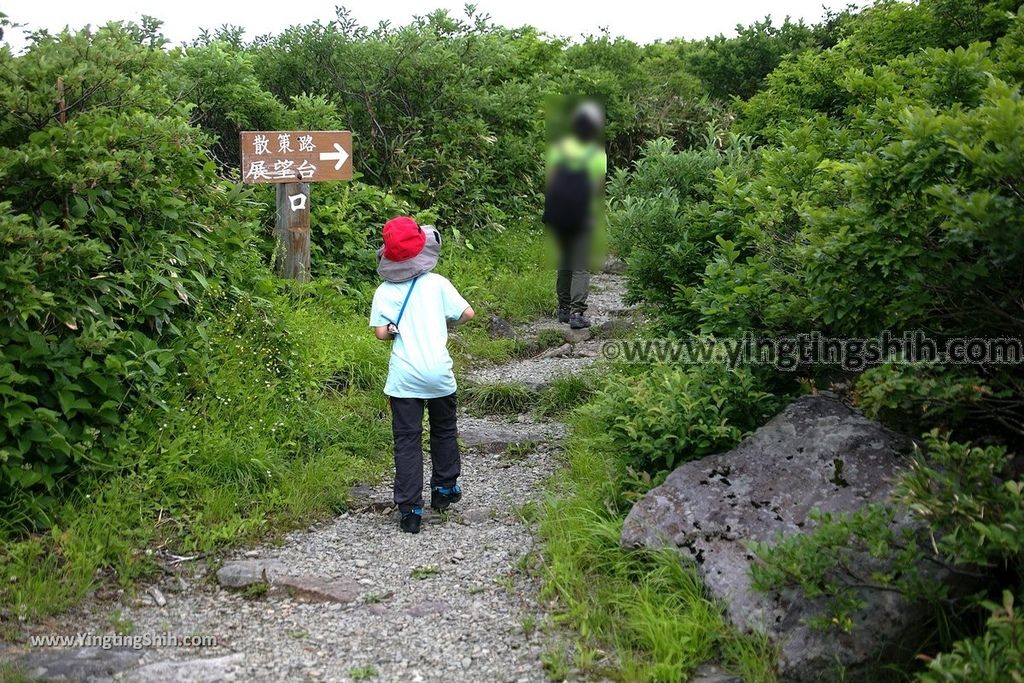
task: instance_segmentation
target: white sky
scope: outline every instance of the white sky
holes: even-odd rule
[[[372,26],[385,19],[396,25],[407,23],[412,16],[426,14],[439,7],[448,8],[453,16],[463,17],[464,2],[455,0],[306,0],[263,4],[253,0],[19,0],[2,8],[10,19],[31,29],[45,28],[55,32],[67,25],[79,29],[87,24],[100,25],[109,20],[137,20],[146,13],[164,21],[163,32],[175,44],[194,38],[200,28],[215,28],[226,23],[245,26],[249,36],[278,32],[287,25],[334,18],[334,5],[343,3],[362,24]],[[548,0],[478,0],[478,9],[491,15],[494,22],[508,26],[532,25],[547,33],[573,38],[598,32],[603,27],[640,43],[677,37],[700,38],[721,33],[732,35],[737,24],[749,24],[769,14],[779,23],[786,16],[812,23],[823,16],[822,4],[840,9],[848,0],[684,0],[627,0],[592,2]],[[21,31],[8,29],[3,39],[18,53],[25,45]]]

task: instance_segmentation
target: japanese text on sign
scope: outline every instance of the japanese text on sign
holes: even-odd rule
[[[347,131],[249,131],[241,133],[242,170],[243,182],[252,183],[310,182],[351,179],[352,174],[351,151],[351,133]]]

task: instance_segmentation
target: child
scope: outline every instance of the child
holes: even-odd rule
[[[384,246],[378,251],[378,272],[385,281],[375,291],[369,320],[378,339],[393,341],[385,392],[389,397],[392,412],[395,462],[394,501],[400,512],[400,527],[403,532],[418,533],[421,525],[423,472],[422,429],[424,405],[429,413],[431,461],[431,508],[441,512],[461,499],[461,490],[456,480],[460,474],[460,456],[457,443],[456,418],[456,384],[447,347],[448,320],[460,324],[473,318],[475,312],[447,279],[430,271],[436,266],[440,248],[440,235],[432,226],[421,227],[411,218],[402,216],[391,219],[383,227]]]

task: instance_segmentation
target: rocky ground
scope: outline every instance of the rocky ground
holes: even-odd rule
[[[0,654],[17,662],[30,676],[46,679],[149,681],[541,681],[548,680],[541,659],[552,638],[543,606],[538,603],[536,583],[527,569],[535,542],[529,525],[520,517],[521,506],[541,496],[541,483],[554,472],[563,425],[525,415],[509,417],[462,417],[459,434],[463,441],[463,501],[444,516],[428,512],[420,535],[400,534],[391,502],[390,481],[354,490],[356,506],[328,524],[289,534],[280,544],[255,547],[224,558],[215,574],[209,562],[187,561],[175,563],[157,584],[140,588],[137,597],[108,602],[92,599],[77,612],[35,629],[38,635],[111,634],[117,627],[136,637],[161,634],[214,636],[216,643],[205,647],[112,647],[14,648]],[[535,338],[545,329],[563,330],[565,343],[543,351],[540,357],[472,371],[470,381],[517,381],[537,388],[561,373],[575,372],[599,359],[601,340],[631,313],[624,307],[622,276],[605,273],[594,278],[591,312],[596,332],[572,333],[548,319],[509,332],[524,338]]]

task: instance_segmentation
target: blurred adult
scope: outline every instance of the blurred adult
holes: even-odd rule
[[[591,323],[585,316],[589,291],[589,262],[607,167],[607,159],[603,144],[604,114],[597,102],[585,101],[574,109],[569,124],[569,134],[551,146],[547,158],[547,183],[543,221],[552,231],[559,251],[556,291],[558,320],[574,329],[588,328]]]

